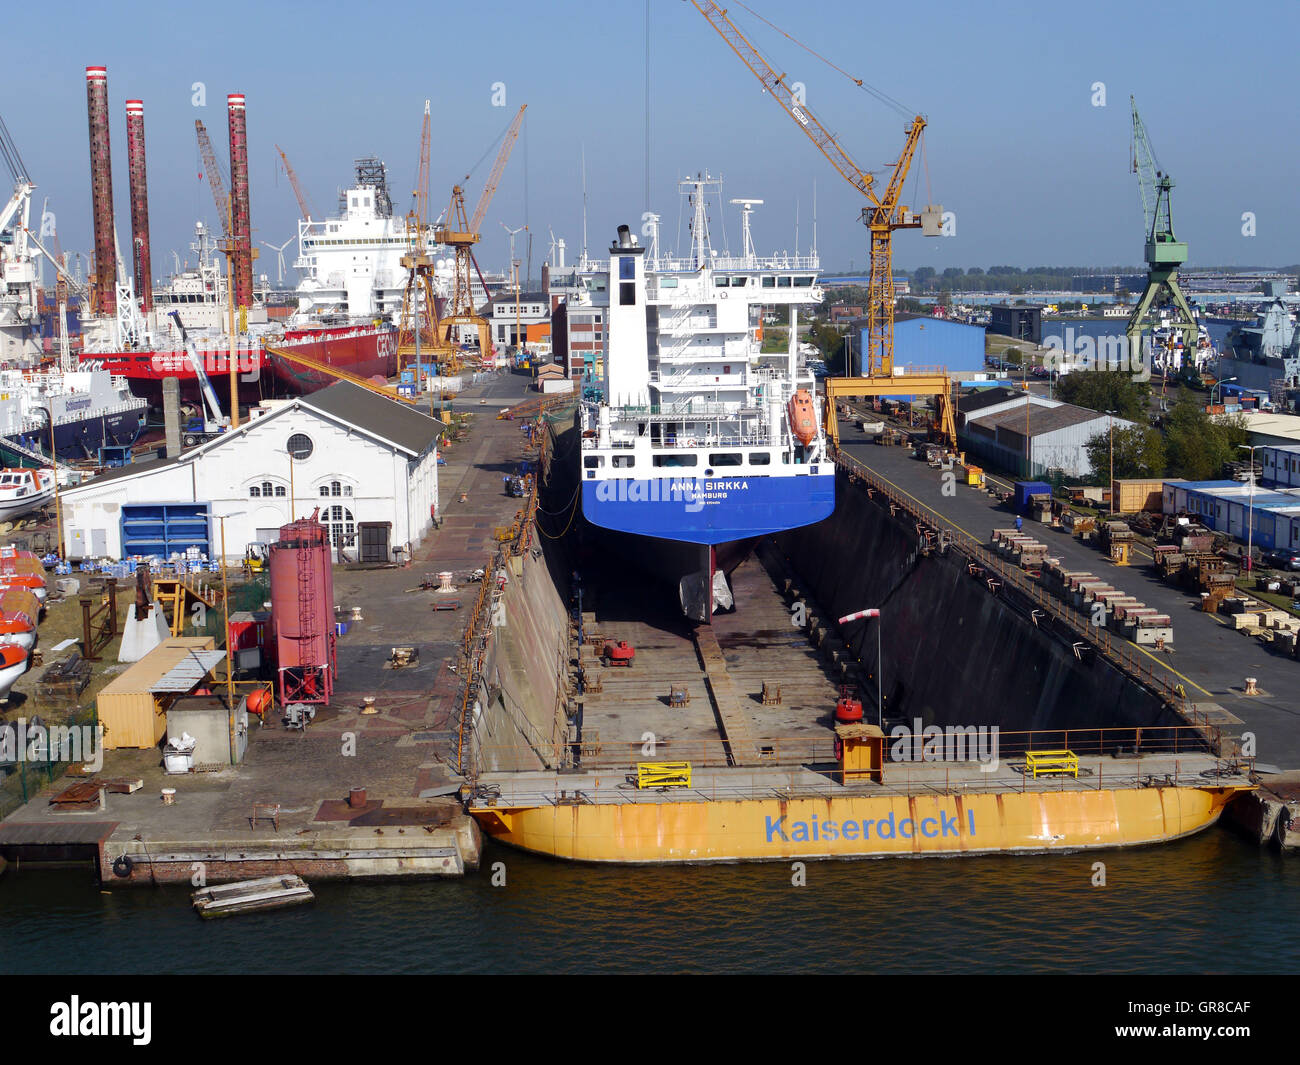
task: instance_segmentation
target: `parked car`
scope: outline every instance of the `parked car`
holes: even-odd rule
[[[1268,551],[1262,553],[1261,558],[1263,564],[1271,568],[1292,571],[1300,571],[1300,551],[1287,548],[1281,548]]]

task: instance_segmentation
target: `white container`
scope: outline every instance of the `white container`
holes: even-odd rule
[[[169,749],[164,751],[164,769],[167,774],[173,775],[188,774],[193,768],[193,751],[177,751]]]

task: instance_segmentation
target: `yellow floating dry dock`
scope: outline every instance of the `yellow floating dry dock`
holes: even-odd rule
[[[495,840],[538,853],[580,861],[630,863],[683,863],[1064,851],[1158,843],[1190,835],[1213,824],[1235,792],[1252,789],[1247,767],[1198,750],[1080,754],[1068,749],[1025,750],[995,764],[970,761],[884,761],[886,742],[874,725],[838,729],[837,761],[824,767],[700,768],[684,763],[653,763],[653,771],[520,772],[485,775],[477,783],[468,808],[483,830]]]

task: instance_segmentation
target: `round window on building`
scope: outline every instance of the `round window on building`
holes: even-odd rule
[[[297,460],[305,460],[312,454],[313,446],[311,439],[306,434],[294,433],[287,442],[287,449],[291,457]]]

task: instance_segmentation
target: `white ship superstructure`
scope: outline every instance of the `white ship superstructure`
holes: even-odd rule
[[[834,507],[834,465],[828,459],[815,378],[798,353],[799,308],[821,302],[816,254],[759,258],[753,251],[748,215],[757,201],[743,201],[743,255],[720,254],[710,246],[704,198],[720,184],[706,176],[684,183],[694,208],[691,255],[684,259],[659,256],[657,218],[650,218],[650,247],[641,247],[625,225],[613,247],[603,295],[598,284],[590,285],[592,299],[607,300],[608,345],[603,374],[604,400],[582,405],[583,512],[592,523],[613,530],[704,547],[699,566],[680,581],[681,603],[688,614],[704,620],[716,602],[727,600],[725,582],[720,585],[716,548],[823,519]],[[783,350],[763,353],[763,310],[788,315],[789,331]]]
[[[43,353],[39,318],[37,252],[28,240],[33,184],[21,179],[15,183],[13,194],[0,210],[0,361],[10,364],[27,364],[39,359]]]
[[[340,193],[338,217],[322,220],[300,219],[298,226],[298,254],[293,264],[302,277],[297,288],[299,318],[307,321],[386,318],[396,322],[400,315],[408,273],[401,261],[410,249],[414,234],[409,231],[407,218],[395,216],[387,186],[386,167],[377,159],[357,160],[355,184]],[[435,261],[435,297],[440,301],[449,293],[454,271],[454,258],[434,240],[436,220],[425,223],[424,246]],[[490,297],[477,277],[472,279],[472,293],[477,307],[487,303]],[[504,280],[488,278],[488,291],[495,291]]]

